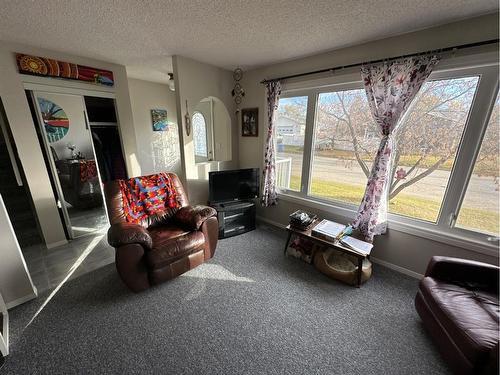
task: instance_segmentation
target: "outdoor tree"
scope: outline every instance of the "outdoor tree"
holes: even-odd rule
[[[421,180],[438,169],[450,170],[459,145],[471,102],[473,98],[478,78],[473,77],[450,81],[446,80],[430,81],[423,86],[395,136],[397,145],[394,155],[393,168],[391,172],[390,199],[396,197],[400,192]],[[318,105],[317,138],[329,139],[331,147],[338,151],[344,149],[342,153],[337,152],[340,157],[354,159],[367,178],[380,140],[380,133],[375,124],[371,115],[364,90],[349,90],[320,95]],[[478,161],[484,164],[481,171],[498,179],[498,156],[498,133],[496,138],[491,136],[483,146],[484,156],[482,152]],[[498,107],[494,115],[498,117]]]
[[[279,106],[279,112],[286,117],[295,121],[298,123],[305,123],[306,117],[307,105],[307,101],[301,97],[297,98],[293,98],[289,99]]]

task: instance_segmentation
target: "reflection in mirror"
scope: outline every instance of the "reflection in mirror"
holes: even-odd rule
[[[106,158],[110,150],[105,147],[113,142],[108,138],[106,143],[105,133],[92,129],[93,123],[89,123],[86,116],[87,110],[83,96],[44,92],[34,92],[33,96],[38,115],[39,131],[46,136],[40,138],[49,160],[49,172],[54,179],[54,184],[57,196],[58,206],[61,210],[68,236],[71,239],[105,229],[109,225],[103,199],[100,169],[104,171],[117,163],[123,163],[123,158],[120,151],[117,159]],[[111,176],[113,171],[109,170],[105,176]],[[111,108],[114,112],[114,102]]]
[[[201,100],[195,108],[191,119],[192,127],[195,162],[200,163],[214,161],[227,161],[231,160],[231,119],[225,106],[220,99],[213,97],[208,97]]]

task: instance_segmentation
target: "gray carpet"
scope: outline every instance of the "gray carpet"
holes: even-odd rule
[[[317,272],[313,267],[295,259],[283,257],[284,232],[275,228],[261,227],[255,231],[230,239],[220,241],[215,257],[208,263],[174,280],[140,294],[131,294],[121,283],[112,264],[68,282],[46,306],[29,327],[24,328],[43,298],[11,310],[12,336],[11,354],[1,372],[9,374],[55,374],[92,373],[137,374],[141,373],[186,374],[447,374],[448,370],[422,326],[412,304],[418,281],[374,264],[374,277],[359,290],[331,280]]]

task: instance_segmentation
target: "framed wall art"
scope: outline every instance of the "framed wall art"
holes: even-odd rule
[[[152,123],[153,131],[164,131],[168,130],[167,111],[168,110],[160,109],[152,109],[151,111]]]
[[[114,86],[114,79],[113,74],[111,71],[57,60],[48,58],[24,54],[16,53],[16,59],[19,73],[32,75],[75,80],[108,86]]]
[[[241,110],[241,117],[242,129],[241,134],[245,137],[258,137],[258,108],[248,108]]]

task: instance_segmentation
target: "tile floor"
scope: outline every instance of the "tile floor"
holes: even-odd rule
[[[97,207],[88,209],[79,209],[71,207],[68,210],[69,217],[73,231],[73,234],[75,238],[82,236],[88,235],[89,231],[102,230],[106,229],[109,225],[106,212],[104,206]]]
[[[115,250],[107,244],[106,230],[102,230],[73,240],[67,244],[53,249],[48,249],[43,245],[37,245],[28,247],[22,249],[32,279],[39,293],[57,286],[67,275],[73,271],[70,278],[74,278],[114,262]]]

